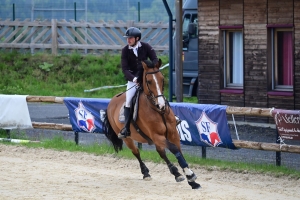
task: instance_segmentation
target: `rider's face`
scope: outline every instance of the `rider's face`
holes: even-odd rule
[[[128,37],[127,40],[128,45],[133,46],[137,45],[136,44],[136,38],[134,37]]]

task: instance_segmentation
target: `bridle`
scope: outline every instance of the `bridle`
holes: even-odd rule
[[[149,102],[154,106],[150,107],[161,114],[164,114],[166,110],[167,104],[168,104],[166,99],[164,95],[163,96],[164,88],[164,78],[163,81],[162,90],[162,94],[158,95],[155,96],[153,92],[151,90],[148,83],[147,79],[147,75],[152,74],[161,73],[161,71],[160,70],[156,70],[151,72],[146,72],[145,75],[145,81],[148,92],[148,94],[145,93],[146,96],[149,101]],[[165,102],[165,106],[161,109],[157,103],[156,105],[156,99],[158,98],[161,97],[163,98]]]

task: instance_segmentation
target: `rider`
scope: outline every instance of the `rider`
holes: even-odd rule
[[[124,73],[125,77],[128,82],[127,84],[126,97],[126,102],[124,107],[125,125],[124,127],[118,135],[119,139],[125,138],[130,135],[130,123],[131,119],[130,112],[130,107],[131,101],[137,89],[135,85],[142,83],[143,73],[143,67],[141,61],[149,59],[153,62],[154,66],[158,61],[158,59],[155,50],[149,44],[145,42],[141,42],[141,31],[135,27],[131,27],[126,30],[124,37],[127,38],[127,44],[122,50],[121,56],[121,60],[122,72]]]

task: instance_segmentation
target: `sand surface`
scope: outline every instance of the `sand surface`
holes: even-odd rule
[[[160,199],[180,200],[195,199],[207,200],[258,199],[268,200],[285,199],[293,200],[296,199],[300,200],[300,180],[292,179],[288,177],[282,177],[278,178],[262,174],[228,172],[217,170],[209,170],[195,166],[191,168],[198,176],[197,182],[201,184],[202,188],[198,190],[192,190],[186,181],[177,183],[174,178],[170,173],[166,165],[147,162],[145,163],[149,169],[152,177],[152,181],[144,181],[137,160],[128,160],[116,158],[111,155],[103,156],[96,156],[91,154],[81,153],[75,153],[43,149],[37,149],[0,144],[0,200],[13,199],[52,199],[103,199],[107,200],[126,199],[134,200],[143,199],[155,200]]]

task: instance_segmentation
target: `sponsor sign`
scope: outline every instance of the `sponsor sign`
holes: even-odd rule
[[[282,139],[295,140],[300,140],[300,110],[287,110],[275,109],[273,110],[272,111],[272,115],[276,124],[276,125],[278,132]]]

